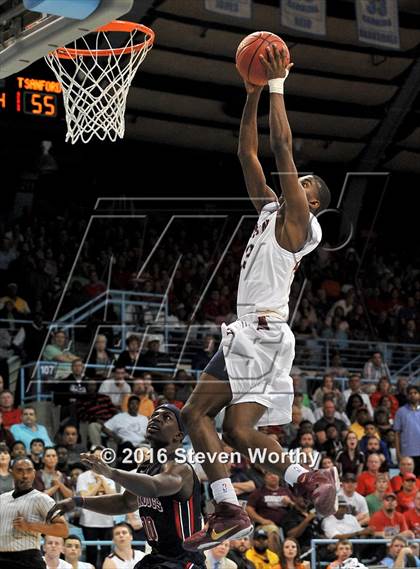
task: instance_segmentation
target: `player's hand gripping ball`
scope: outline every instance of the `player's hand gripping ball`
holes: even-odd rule
[[[260,56],[267,57],[267,47],[272,47],[275,45],[284,58],[284,66],[287,67],[290,63],[290,54],[286,44],[280,37],[270,32],[260,31],[249,35],[242,40],[237,49],[236,56],[236,66],[244,81],[256,85],[264,86],[267,82],[267,71],[262,62]]]

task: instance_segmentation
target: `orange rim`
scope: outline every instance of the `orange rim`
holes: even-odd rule
[[[150,48],[154,44],[155,34],[153,30],[144,25],[132,22],[117,20],[115,20],[95,30],[97,32],[125,32],[129,33],[136,30],[144,33],[148,35],[148,37],[145,41],[135,45],[121,48],[92,50],[86,49],[65,48],[65,47],[59,48],[52,53],[56,55],[61,59],[73,59],[79,56],[90,57],[94,56],[99,57],[113,55],[122,55],[140,51],[146,48]]]

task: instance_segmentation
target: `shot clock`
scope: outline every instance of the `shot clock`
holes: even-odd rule
[[[28,115],[39,117],[53,118],[61,114],[62,103],[61,86],[57,81],[21,76],[15,76],[5,80],[3,88],[0,84],[0,115],[4,112]]]

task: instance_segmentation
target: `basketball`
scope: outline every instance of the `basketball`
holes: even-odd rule
[[[236,56],[236,66],[243,79],[252,84],[257,85],[265,85],[267,82],[266,72],[260,60],[260,55],[266,56],[266,48],[275,44],[280,51],[286,48],[286,60],[288,65],[290,62],[290,55],[286,43],[278,36],[273,33],[264,31],[258,31],[247,36],[242,40],[237,49]]]

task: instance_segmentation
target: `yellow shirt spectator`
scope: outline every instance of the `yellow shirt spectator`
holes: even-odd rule
[[[147,397],[143,397],[139,396],[140,398],[140,402],[138,410],[138,414],[149,418],[151,416],[155,409],[154,403]],[[129,398],[134,394],[130,393],[124,396],[121,407],[123,412],[127,412],[128,406],[128,402]]]
[[[352,433],[356,434],[358,441],[360,441],[362,439],[365,434],[365,430],[364,426],[360,425],[359,423],[355,422],[350,425],[349,431],[354,432]]]
[[[258,553],[253,547],[245,552],[246,558],[254,564],[256,569],[280,569],[280,563],[278,555],[268,549],[263,553]]]

